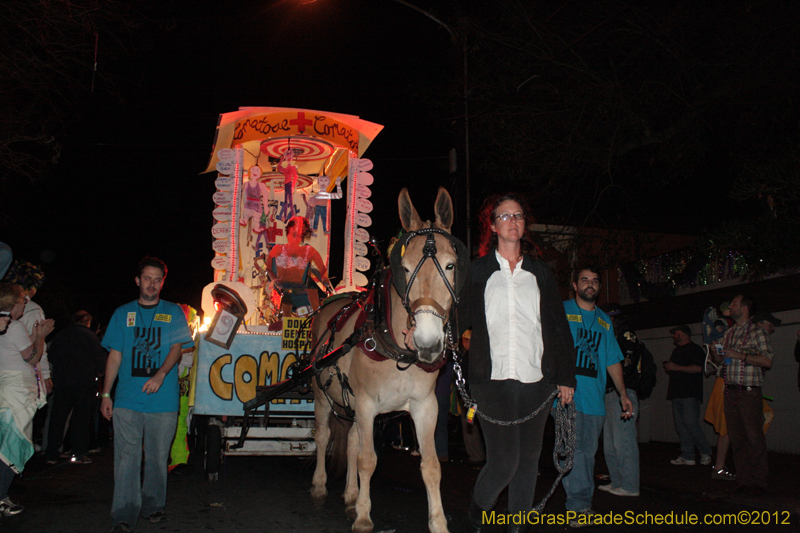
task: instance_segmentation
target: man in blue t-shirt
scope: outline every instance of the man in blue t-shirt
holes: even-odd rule
[[[176,429],[179,406],[179,391],[176,364],[180,361],[182,345],[193,342],[184,313],[178,305],[160,299],[160,292],[167,274],[166,264],[154,257],[145,257],[140,263],[136,283],[139,288],[139,299],[118,308],[113,314],[102,343],[109,352],[101,401],[101,412],[106,419],[114,421],[114,468],[115,482],[112,509],[112,532],[127,532],[133,529],[140,515],[155,523],[164,521],[169,450]],[[143,483],[140,476],[143,447],[146,458]],[[110,392],[118,378],[113,403]]]
[[[569,526],[578,527],[594,525],[591,506],[594,487],[594,460],[605,419],[606,373],[610,376],[619,394],[623,418],[630,418],[634,412],[624,385],[621,361],[623,357],[615,337],[611,320],[595,303],[598,298],[601,282],[599,269],[589,266],[575,270],[572,283],[576,298],[563,302],[577,351],[576,372],[577,383],[574,399],[576,407],[576,443],[572,470],[562,479],[567,496],[566,509],[577,514],[570,521]]]

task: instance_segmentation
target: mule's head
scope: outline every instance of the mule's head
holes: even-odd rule
[[[435,245],[435,255],[432,257],[433,248],[427,235],[419,235],[412,238],[406,243],[400,263],[402,270],[394,272],[395,276],[404,275],[408,292],[407,304],[410,311],[410,321],[415,324],[413,339],[420,361],[427,363],[435,361],[445,348],[446,338],[445,328],[453,301],[453,297],[444,280],[442,273],[452,288],[456,288],[456,270],[458,263],[458,257],[452,241],[446,236],[433,232],[431,236]],[[404,188],[399,195],[398,204],[400,217],[404,230],[411,232],[431,227],[430,221],[422,222],[409,197],[408,190]],[[432,227],[445,231],[449,234],[453,219],[453,209],[451,197],[444,188],[439,188],[435,204],[435,221]],[[442,272],[437,268],[433,257],[439,262]],[[420,261],[427,256],[420,266]],[[411,278],[416,269],[416,275]]]

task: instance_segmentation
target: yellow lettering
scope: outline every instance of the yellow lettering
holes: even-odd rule
[[[277,352],[270,353],[262,352],[260,362],[258,384],[262,386],[278,383],[279,379],[279,370],[280,358]]]
[[[288,369],[290,365],[294,363],[297,359],[295,353],[289,353],[284,359],[282,368],[281,373],[281,380],[287,379]],[[297,399],[293,399],[288,402],[291,404],[297,404],[301,403],[301,400]]]
[[[258,373],[258,363],[253,356],[243,355],[237,359],[234,370],[234,380],[237,396],[242,403],[244,403],[254,398],[256,394],[256,390]],[[244,379],[245,375],[249,375],[249,382]]]
[[[231,363],[232,357],[229,353],[225,355],[221,356],[212,363],[209,372],[209,381],[212,391],[220,398],[224,400],[232,400],[232,384],[224,381],[221,375],[223,367]]]

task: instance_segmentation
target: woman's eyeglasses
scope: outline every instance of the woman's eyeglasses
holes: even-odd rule
[[[524,214],[520,212],[516,213],[507,213],[501,214],[496,216],[496,219],[499,219],[503,221],[508,221],[512,219],[512,218],[518,221],[524,220]]]

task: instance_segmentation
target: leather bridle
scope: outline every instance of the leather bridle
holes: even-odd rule
[[[422,256],[405,284],[405,291],[399,291],[403,299],[402,303],[408,314],[408,324],[409,328],[414,326],[416,322],[416,315],[424,313],[431,314],[442,320],[445,325],[448,321],[447,313],[438,302],[431,298],[425,297],[410,301],[410,294],[411,288],[421,268],[428,259],[432,261],[450,294],[452,298],[454,306],[458,304],[458,299],[456,290],[448,279],[437,257],[437,248],[434,235],[438,234],[448,239],[452,246],[457,258],[459,258],[459,250],[454,237],[443,229],[429,227],[407,233],[395,246],[407,246],[411,239],[420,236],[426,237],[422,252]],[[395,280],[400,276],[405,279],[404,272],[395,272],[393,274]],[[397,265],[392,265],[393,271],[400,266],[398,261]],[[431,307],[434,309],[419,309],[423,306]],[[404,251],[401,249],[401,258]]]

